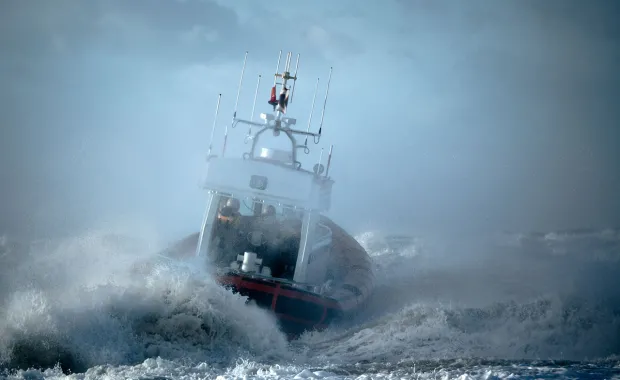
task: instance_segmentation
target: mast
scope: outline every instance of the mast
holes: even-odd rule
[[[275,137],[283,132],[292,143],[292,165],[299,165],[297,158],[297,149],[302,149],[307,154],[309,150],[307,141],[309,136],[314,139],[315,144],[319,143],[322,131],[333,70],[333,66],[330,68],[320,120],[317,132],[310,132],[320,80],[317,78],[311,105],[309,118],[305,132],[294,128],[297,123],[296,119],[286,116],[288,112],[288,106],[292,103],[297,81],[301,54],[297,53],[294,71],[292,69],[292,52],[288,52],[283,56],[281,49],[278,55],[273,85],[270,90],[270,96],[267,103],[272,107],[272,113],[260,113],[261,121],[253,121],[256,109],[256,102],[260,89],[262,75],[258,75],[250,117],[247,121],[237,117],[238,105],[247,63],[248,52],[246,50],[237,91],[232,120],[230,127],[235,128],[238,123],[247,124],[249,128],[244,142],[252,141],[252,150],[243,156],[253,160],[258,137],[267,130],[272,130]],[[224,141],[222,156],[224,156],[226,151],[228,135],[228,124],[224,132]],[[296,137],[305,137],[304,145],[297,145]],[[329,167],[332,147],[328,159],[327,167]],[[254,126],[259,129],[256,133],[252,133]],[[282,69],[280,67],[283,60]]]

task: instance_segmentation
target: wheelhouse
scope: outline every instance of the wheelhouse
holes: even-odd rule
[[[301,283],[322,284],[325,280],[331,244],[331,230],[320,222],[321,212],[329,208],[332,181],[314,173],[256,158],[240,159],[225,159],[211,158],[205,186],[209,191],[208,205],[197,254],[206,256],[216,267],[242,271]],[[262,152],[272,152],[263,148]]]

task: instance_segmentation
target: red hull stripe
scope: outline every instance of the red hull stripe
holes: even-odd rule
[[[330,308],[340,310],[341,308],[339,304],[332,300],[323,298],[309,294],[293,290],[283,289],[281,288],[281,284],[277,284],[275,287],[261,284],[253,281],[245,281],[243,278],[234,276],[223,276],[218,280],[222,283],[239,286],[244,288],[251,289],[275,295],[280,295],[313,303]]]
[[[280,284],[277,284],[273,292],[272,304],[271,305],[271,310],[275,312],[276,308],[277,300],[278,296],[280,293]]]
[[[332,300],[325,299],[305,293],[282,288],[282,284],[277,284],[274,286],[263,284],[253,281],[245,281],[242,277],[226,275],[218,278],[218,281],[224,285],[232,285],[240,289],[246,289],[253,290],[268,294],[272,294],[273,296],[270,308],[274,312],[278,318],[301,324],[310,326],[321,329],[328,326],[324,323],[328,313],[328,309],[342,310],[338,303]],[[278,296],[280,295],[300,300],[318,305],[323,308],[323,312],[319,321],[310,321],[298,318],[282,313],[275,313]]]

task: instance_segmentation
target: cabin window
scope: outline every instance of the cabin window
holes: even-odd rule
[[[291,206],[254,198],[238,198],[225,194],[219,194],[216,203],[218,207],[213,226],[208,254],[218,267],[228,267],[237,259],[237,255],[243,255],[245,251],[255,252],[257,256],[263,259],[263,264],[269,267],[273,277],[293,279],[300,244],[303,215],[303,210]]]

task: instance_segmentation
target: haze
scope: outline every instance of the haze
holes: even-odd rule
[[[67,234],[103,223],[143,220],[153,224],[169,239],[198,230],[205,196],[200,186],[218,92],[223,96],[214,148],[220,153],[224,126],[230,122],[244,53],[250,51],[238,112],[249,118],[258,73],[264,75],[256,112],[268,111],[269,88],[279,49],[301,54],[298,85],[290,112],[306,128],[316,77],[322,78],[312,128],[317,129],[329,66],[334,68],[321,145],[303,162],[310,167],[318,158],[320,148],[335,144],[331,171],[335,184],[331,216],[353,230],[381,226],[393,228],[461,230],[545,230],[563,228],[597,228],[620,225],[620,106],[619,4],[615,1],[352,1],[277,2],[69,0],[49,2],[4,0],[0,5],[0,233],[39,235]],[[245,127],[229,131],[230,153],[240,154]]]

